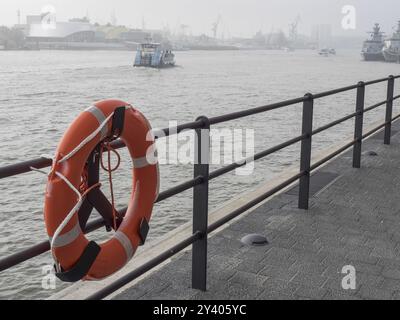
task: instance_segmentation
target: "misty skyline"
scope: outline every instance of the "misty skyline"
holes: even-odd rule
[[[79,1],[53,0],[3,0],[0,15],[0,25],[12,26],[18,22],[17,10],[21,10],[21,22],[25,23],[26,15],[39,14],[44,6],[51,5],[55,7],[58,21],[64,21],[76,17],[84,17],[87,13],[92,22],[106,23],[111,22],[111,16],[115,13],[118,24],[134,28],[141,28],[144,20],[146,28],[153,29],[161,29],[167,27],[173,32],[179,32],[179,25],[187,25],[186,33],[212,35],[212,25],[221,15],[221,20],[218,35],[228,37],[235,36],[250,37],[260,30],[266,33],[271,31],[280,29],[287,33],[291,22],[299,15],[301,19],[299,26],[299,33],[310,34],[312,26],[318,24],[331,24],[334,35],[346,36],[365,35],[365,32],[370,30],[375,22],[381,22],[383,31],[390,34],[400,16],[400,0],[382,0],[378,2],[369,0],[331,0],[327,1],[319,0],[195,0],[140,0],[83,0]],[[356,8],[357,26],[356,30],[343,30],[340,24],[343,18],[342,9],[343,5],[352,5]]]

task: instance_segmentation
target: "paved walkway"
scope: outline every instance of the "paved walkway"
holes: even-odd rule
[[[208,291],[203,293],[191,289],[191,252],[186,252],[158,271],[116,297],[116,299],[301,299],[400,299],[400,134],[394,134],[391,146],[384,146],[380,134],[364,142],[364,152],[375,151],[377,156],[363,155],[362,169],[351,169],[351,152],[347,152],[319,171],[313,178],[311,207],[309,211],[297,210],[296,190],[291,190],[274,198],[210,239],[209,250]],[[248,233],[259,233],[267,236],[271,244],[265,247],[249,247],[241,244],[240,239]],[[352,265],[356,270],[356,290],[342,290],[342,267]],[[398,122],[394,129],[400,131]]]

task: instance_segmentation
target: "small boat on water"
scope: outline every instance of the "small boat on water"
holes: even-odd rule
[[[336,55],[336,50],[332,48],[324,48],[322,49],[317,53],[321,56],[329,57],[327,56],[331,55]]]
[[[377,22],[372,32],[368,33],[372,35],[370,39],[365,41],[363,45],[363,48],[361,54],[364,60],[367,61],[384,61],[385,59],[382,50],[384,46],[384,41],[383,37],[384,33],[380,31],[380,26]]]
[[[386,40],[385,40],[384,44],[383,53],[384,57],[387,62],[399,62],[400,64],[400,22],[399,20],[397,29],[394,33],[392,37]]]
[[[172,46],[167,44],[155,43],[143,43],[138,46],[137,52],[134,64],[135,67],[147,67],[158,68],[175,67],[175,56],[172,52]]]
[[[286,52],[294,52],[295,50],[295,48],[293,47],[285,47],[282,49]]]

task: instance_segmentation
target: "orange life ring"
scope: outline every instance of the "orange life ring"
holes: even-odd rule
[[[158,196],[159,188],[159,170],[157,161],[148,161],[149,150],[155,151],[155,142],[153,137],[149,134],[151,127],[144,115],[123,101],[113,100],[107,100],[95,104],[86,110],[72,123],[59,144],[46,190],[44,215],[47,232],[52,243],[52,253],[63,273],[73,269],[85,253],[90,243],[82,231],[79,222],[78,212],[72,212],[78,200],[76,192],[69,186],[68,182],[78,190],[82,182],[82,176],[89,157],[98,145],[112,135],[112,121],[108,121],[118,108],[125,107],[125,114],[123,124],[123,130],[120,138],[126,144],[133,162],[133,189],[127,212],[118,229],[110,240],[100,245],[94,260],[90,264],[90,269],[85,271],[85,280],[97,280],[105,278],[120,270],[132,258],[141,242],[140,232],[141,224],[144,220],[148,223],[151,217],[154,203]],[[65,161],[59,161],[74,150],[103,124],[101,131]],[[74,214],[57,236],[57,240],[52,238],[65,220],[69,212]]]

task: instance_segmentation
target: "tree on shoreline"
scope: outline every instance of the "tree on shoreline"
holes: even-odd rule
[[[24,48],[25,44],[25,36],[21,29],[15,28],[9,28],[4,26],[0,26],[0,45],[4,46],[5,49],[20,49]]]

